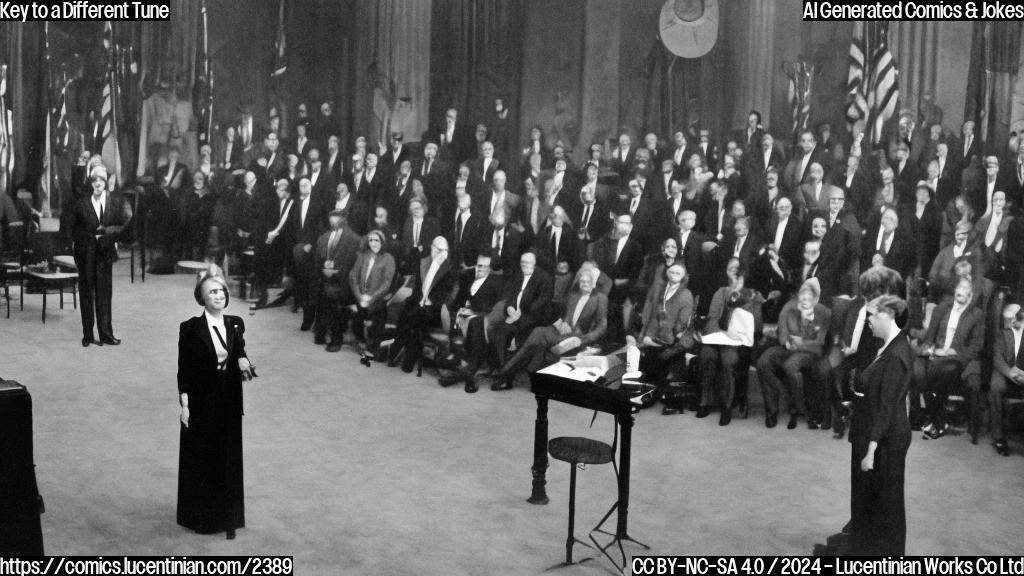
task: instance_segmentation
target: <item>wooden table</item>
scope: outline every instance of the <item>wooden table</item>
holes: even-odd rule
[[[42,322],[45,324],[46,320],[47,298],[48,293],[52,285],[56,284],[58,288],[60,296],[60,308],[64,309],[64,285],[69,279],[73,282],[77,281],[78,277],[78,273],[58,272],[42,272],[29,270],[27,273],[29,277],[37,279],[41,282],[43,290]],[[77,290],[72,283],[72,291],[74,299],[74,305],[77,310]]]

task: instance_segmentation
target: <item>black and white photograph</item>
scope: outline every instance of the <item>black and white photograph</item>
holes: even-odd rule
[[[1021,557],[1024,495],[1024,17],[1011,2],[834,3],[811,0],[188,0],[14,2],[0,12],[0,558],[82,559],[63,569],[115,569],[84,558],[169,559],[156,573],[191,573],[188,561],[242,561],[232,572],[343,575],[655,574],[655,556],[674,557],[669,573],[693,573],[683,558],[793,557],[828,571],[920,571],[901,557]],[[840,566],[843,556],[880,562]]]

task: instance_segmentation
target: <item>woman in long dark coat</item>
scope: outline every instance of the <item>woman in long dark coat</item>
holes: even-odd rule
[[[245,326],[241,318],[223,314],[229,298],[226,282],[220,275],[205,273],[197,283],[194,294],[196,301],[205,307],[204,313],[180,324],[177,380],[181,406],[180,448],[177,523],[204,535],[226,531],[228,539],[234,539],[236,529],[244,526],[243,470],[242,465],[242,381],[254,375],[253,368],[246,355],[244,337]]]
[[[882,295],[868,303],[868,322],[873,334],[883,342],[876,358],[859,376],[856,384],[849,438],[852,446],[851,467],[851,549],[845,552],[853,555],[898,556],[904,555],[906,538],[906,520],[904,496],[905,459],[910,443],[911,431],[907,413],[907,391],[912,372],[913,357],[907,335],[897,326],[896,319],[906,311],[906,302],[894,295]]]

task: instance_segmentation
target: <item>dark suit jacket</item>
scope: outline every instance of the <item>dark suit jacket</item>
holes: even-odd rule
[[[993,367],[994,371],[1006,378],[1009,379],[1012,370],[1016,363],[1017,350],[1015,348],[1015,343],[1014,334],[1011,328],[1003,328],[995,338],[994,346]]]
[[[761,239],[753,234],[749,233],[740,249],[739,259],[741,264],[745,269],[749,270],[751,262],[756,256],[764,244]],[[723,262],[734,256],[735,247],[737,240],[734,236],[728,239],[721,247],[721,255]]]
[[[360,238],[350,230],[344,228],[332,252],[328,250],[331,231],[325,232],[318,238],[315,249],[314,265],[316,270],[321,271],[325,269],[325,263],[328,259],[333,262],[333,269],[338,272],[329,278],[319,272],[317,277],[322,294],[324,290],[337,292],[337,298],[343,302],[349,302],[353,297],[349,282],[349,275],[356,261],[360,244]]]
[[[847,186],[847,178],[845,168],[834,175],[830,183],[844,190],[847,204],[853,207],[859,218],[865,217],[873,205],[874,199],[871,185],[867,177],[862,169],[858,169],[854,174],[852,181]],[[827,211],[827,198],[825,208]]]
[[[642,247],[637,238],[631,233],[616,260],[616,252],[619,240],[609,233],[589,246],[590,258],[594,260],[601,271],[607,273],[610,278],[614,280],[626,279],[631,280],[638,278],[644,264],[644,256]],[[625,292],[624,290],[612,288],[613,294]]]
[[[222,410],[227,410],[227,415],[241,417],[243,412],[242,378],[238,363],[240,358],[247,357],[244,338],[245,326],[242,318],[225,314],[223,318],[226,332],[223,336],[227,345],[226,386],[221,387],[217,356],[204,313],[181,323],[179,328],[177,381],[179,394],[188,394],[190,426],[213,426],[223,414]]]
[[[617,145],[612,151],[608,161],[610,168],[615,171],[624,183],[631,174],[635,165],[635,157],[637,146],[631,146],[628,150],[625,160],[622,160],[621,151]]]
[[[546,318],[548,309],[552,299],[553,291],[553,282],[551,276],[537,267],[531,277],[519,302],[522,315],[518,323],[518,330],[525,330],[538,324]],[[523,281],[521,270],[517,267],[515,272],[505,279],[502,300],[503,304],[495,318],[505,319],[505,307],[516,307],[517,300]]]
[[[475,178],[483,182],[488,187],[490,186],[493,176],[498,169],[504,169],[504,166],[501,166],[497,158],[492,158],[485,175],[483,168],[484,162],[483,158],[479,158],[474,160],[470,163],[471,177]]]
[[[863,373],[859,379],[860,390],[865,396],[855,398],[849,440],[859,450],[866,450],[869,442],[878,442],[880,450],[902,451],[909,446],[911,433],[906,406],[906,396],[913,371],[913,360],[909,342],[906,337],[900,335],[895,338]]]
[[[325,207],[316,203],[311,193],[305,221],[301,222],[301,201],[296,198],[290,212],[288,225],[289,229],[288,233],[290,241],[297,244],[311,244],[315,246],[317,240],[324,231],[326,222]]]
[[[254,158],[252,163],[249,169],[253,171],[262,183],[270,184],[287,174],[288,171],[285,153],[279,148],[274,155],[272,163],[270,160],[270,154],[264,151]],[[267,166],[262,166],[257,162],[261,158],[267,162]]]
[[[965,364],[977,358],[983,344],[985,327],[983,311],[974,306],[969,304],[961,315],[951,343],[944,342],[945,347],[949,347],[956,351],[956,358]],[[934,311],[931,322],[922,340],[923,344],[937,347],[941,347],[939,341],[944,339],[953,305],[951,301],[941,303]]]
[[[105,202],[102,223],[99,219],[93,206],[91,195],[78,199],[73,205],[70,217],[66,220],[74,245],[74,257],[80,269],[85,270],[89,268],[87,262],[94,260],[100,263],[110,263],[117,260],[116,242],[123,236],[132,217],[131,206],[118,194],[107,192]],[[97,240],[97,229],[102,225],[102,232]]]
[[[490,228],[489,222],[483,217],[471,210],[470,216],[463,227],[461,239],[456,234],[457,225],[455,215],[446,213],[441,228],[441,232],[449,242],[451,258],[463,266],[473,266],[480,251],[484,232]]]
[[[577,212],[569,215],[578,231],[585,232],[585,236],[584,240],[589,243],[595,241],[605,235],[611,227],[608,210],[604,203],[599,200],[595,200],[594,207],[588,224],[585,229],[583,218],[585,210],[585,205],[581,203],[577,207]]]
[[[804,160],[804,155],[802,150],[798,150],[782,172],[780,182],[788,191],[795,191],[805,180],[808,177],[811,164],[816,162],[822,165],[826,173],[830,167],[829,159],[822,149],[816,146],[810,153],[810,158],[806,163],[802,172],[799,170]]]
[[[424,286],[432,259],[428,256],[420,260],[417,270],[412,294],[406,302],[418,304],[422,299],[425,292],[433,307],[450,306],[454,296],[453,289],[458,277],[458,271],[449,259],[445,260],[438,269],[430,286]]]
[[[782,261],[780,266],[785,269],[798,265],[802,262],[802,247],[801,243],[802,237],[802,222],[792,214],[787,222],[783,234],[781,246],[775,246]],[[774,243],[778,219],[775,215],[769,223],[768,227],[764,232],[764,242],[769,243]]]
[[[360,251],[348,275],[349,287],[355,299],[365,294],[371,297],[368,309],[372,310],[377,309],[385,305],[384,297],[390,292],[395,277],[396,269],[395,261],[391,254],[383,251],[374,256],[373,265],[368,278],[366,274],[366,268],[370,261],[371,253],[368,249]]]
[[[570,271],[576,270],[580,263],[580,253],[579,240],[575,231],[563,226],[556,253],[552,250],[552,227],[547,224],[540,234],[535,237],[533,246],[537,259],[537,266],[542,268],[551,274],[554,274],[558,263],[564,262],[568,264]]]
[[[883,254],[884,265],[897,271],[904,278],[908,278],[917,266],[917,249],[913,236],[905,226],[897,226],[888,253]],[[880,227],[880,223],[867,229],[862,237],[861,248],[861,271],[866,270],[871,267],[874,256],[882,251],[876,249]]]
[[[503,282],[501,276],[489,274],[474,295],[470,292],[475,279],[475,270],[463,270],[459,275],[458,284],[452,308],[453,315],[459,308],[465,307],[470,309],[476,314],[488,314],[503,295]]]
[[[186,181],[189,177],[188,167],[180,162],[176,162],[174,169],[174,173],[171,177],[169,188],[174,192],[179,192],[186,183]],[[170,164],[165,164],[156,168],[156,173],[154,178],[156,185],[162,187],[167,179],[167,175],[170,168]]]
[[[409,145],[403,144],[396,159],[394,155],[394,147],[389,147],[380,157],[378,167],[387,175],[393,179],[397,174],[402,162],[406,160],[412,160],[412,156]]]
[[[434,238],[440,235],[440,229],[436,218],[429,216],[425,216],[421,226],[418,246],[413,244],[414,221],[410,218],[404,223],[400,237],[401,246],[402,250],[412,258],[419,260],[426,256],[429,256],[431,243],[433,242]]]
[[[481,228],[479,236],[480,242],[477,253],[487,252],[492,254],[492,270],[504,272],[519,270],[519,261],[524,249],[521,232],[508,225],[504,226],[500,254],[496,253],[493,245],[494,235],[494,226],[486,225]]]

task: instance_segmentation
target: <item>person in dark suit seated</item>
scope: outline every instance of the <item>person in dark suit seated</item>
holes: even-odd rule
[[[720,256],[726,258],[734,258],[738,259],[742,267],[749,270],[752,261],[764,245],[760,238],[750,232],[750,219],[743,217],[736,220],[734,224],[734,234],[722,247],[720,251]]]
[[[428,209],[425,198],[420,195],[410,200],[407,211],[409,215],[403,226],[400,238],[404,264],[399,266],[401,274],[412,274],[419,265],[420,261],[427,256],[431,245],[434,238],[440,235],[440,229],[436,218],[427,215]],[[450,259],[452,263],[458,266],[458,261]]]
[[[903,555],[905,551],[906,529],[904,491],[905,456],[910,443],[910,429],[906,409],[907,388],[911,377],[912,354],[908,341],[895,320],[906,312],[906,302],[894,295],[884,295],[872,300],[868,307],[868,323],[874,336],[881,339],[880,351],[876,359],[858,376],[853,402],[854,407],[849,436],[851,447],[851,515],[849,543],[841,553],[853,555]]]
[[[679,257],[678,241],[675,237],[671,236],[664,239],[659,253],[649,255],[645,258],[643,266],[639,275],[631,285],[631,299],[638,303],[648,301],[651,290],[658,291],[667,281],[667,269],[675,264],[684,264]]]
[[[1006,439],[1007,427],[1007,409],[1006,402],[1007,394],[1012,393],[1019,395],[1024,388],[1024,352],[1021,345],[1024,340],[1024,312],[1019,304],[1011,303],[1004,308],[1002,315],[1003,326],[995,336],[992,374],[989,385],[990,427],[995,451],[1004,456],[1009,456],[1010,450]]]
[[[817,280],[812,278],[804,283],[798,291],[796,299],[786,304],[779,316],[778,329],[779,344],[766,349],[757,360],[758,377],[761,382],[766,414],[765,426],[772,429],[776,424],[779,410],[779,397],[784,385],[777,375],[781,371],[784,375],[790,418],[786,428],[793,429],[797,426],[798,417],[807,413],[808,428],[816,430],[824,419],[824,412],[828,409],[826,401],[826,389],[827,373],[821,361],[831,320],[830,309],[819,302],[820,291]],[[809,412],[804,409],[805,391],[811,403]],[[809,372],[809,379],[805,380],[805,372]]]
[[[746,201],[748,214],[758,223],[769,222],[775,211],[778,200],[783,197],[788,197],[779,186],[779,178],[777,170],[773,167],[769,167],[764,174],[764,185],[752,190]]]
[[[578,238],[568,215],[562,207],[556,205],[549,212],[546,225],[536,238],[533,247],[540,267],[552,275],[566,275],[576,268],[580,259]]]
[[[976,358],[983,344],[985,326],[982,312],[973,305],[973,287],[970,281],[963,279],[956,286],[953,302],[940,304],[933,313],[927,331],[922,339],[914,366],[911,411],[917,408],[916,397],[921,394],[925,399],[929,421],[922,429],[926,438],[937,439],[946,433],[945,404],[952,387],[957,382],[968,363]]]
[[[508,271],[514,272],[520,256],[525,248],[522,242],[522,234],[510,224],[512,211],[507,205],[498,204],[490,215],[489,226],[484,226],[480,234],[479,252],[489,251],[492,255],[492,270],[502,274]]]
[[[248,358],[244,338],[245,326],[241,317],[223,314],[229,300],[228,286],[222,276],[209,272],[200,278],[194,289],[195,301],[205,308],[204,313],[181,323],[179,331],[177,384],[181,409],[180,448],[176,520],[178,524],[201,534],[225,532],[228,540],[234,539],[237,529],[245,526],[242,442],[242,382],[255,376],[255,368]]]
[[[450,315],[455,319],[453,328],[462,336],[464,344],[464,354],[454,374],[441,377],[438,382],[445,387],[464,381],[466,393],[475,393],[478,389],[475,379],[475,374],[486,354],[485,327],[485,318],[502,296],[503,282],[500,276],[491,274],[491,256],[487,253],[480,253],[477,258],[474,268],[462,271]]]
[[[188,259],[201,261],[206,259],[211,227],[213,223],[213,211],[218,197],[209,189],[206,178],[203,172],[197,170],[192,175],[192,185],[188,192],[183,192],[180,198],[179,210],[183,217],[182,230],[185,251],[184,256]]]
[[[760,307],[753,291],[744,287],[745,271],[738,269],[728,286],[719,289],[712,298],[705,328],[699,339],[701,346],[699,358],[702,383],[702,392],[700,404],[696,417],[701,418],[708,416],[715,405],[721,409],[719,425],[728,425],[731,421],[736,378],[742,366],[747,366],[757,330],[756,316],[751,310]]]
[[[645,377],[659,388],[655,396],[660,397],[667,383],[667,376],[671,367],[676,363],[681,356],[692,350],[692,341],[688,345],[684,340],[684,333],[690,325],[694,309],[693,296],[686,287],[686,269],[681,263],[672,263],[665,271],[665,280],[656,284],[648,293],[643,309],[641,327],[634,341],[633,336],[627,337],[627,343],[639,345],[642,354],[640,367]],[[662,413],[669,414],[678,413],[678,409],[666,406]],[[674,239],[667,240],[674,243]]]
[[[75,201],[64,234],[69,234],[73,242],[73,254],[78,273],[78,286],[83,333],[82,346],[86,348],[89,344],[106,345],[119,345],[121,340],[114,336],[112,325],[112,263],[118,259],[116,244],[125,231],[133,216],[131,205],[118,194],[108,191],[107,171],[99,166],[91,173],[92,195]],[[99,340],[93,337],[94,324],[98,329]]]
[[[397,366],[399,357],[404,355],[401,367],[405,373],[411,372],[422,352],[424,333],[431,328],[442,325],[442,309],[450,306],[453,295],[453,288],[457,280],[457,270],[448,257],[449,249],[447,241],[443,236],[436,236],[432,242],[430,255],[422,259],[414,277],[411,294],[405,301],[400,314],[388,363],[389,367]]]
[[[639,303],[633,303],[630,299],[632,284],[639,275],[643,265],[643,251],[639,241],[634,237],[632,218],[629,212],[615,215],[614,228],[606,235],[589,247],[590,258],[594,260],[600,269],[608,273],[614,283],[608,299],[608,342],[613,346],[624,343],[627,321],[632,312],[632,308]]]
[[[564,316],[550,325],[535,328],[511,358],[503,364],[499,372],[495,375],[496,382],[491,390],[502,390],[511,388],[514,377],[522,371],[532,373],[553,362],[559,357],[579,348],[600,343],[607,327],[607,296],[595,291],[598,275],[592,270],[580,272],[578,291],[571,293],[568,299]]]
[[[830,192],[827,220],[828,230],[822,240],[822,254],[836,271],[838,291],[830,294],[826,292],[824,284],[822,286],[822,297],[825,302],[830,302],[830,298],[837,294],[852,294],[856,288],[859,275],[860,242],[863,232],[852,209],[846,207],[845,194],[841,189],[833,188]]]
[[[536,255],[532,252],[526,252],[521,256],[519,271],[504,278],[504,290],[503,297],[488,316],[486,335],[490,344],[490,360],[493,366],[504,366],[509,345],[514,339],[517,344],[522,344],[533,329],[546,319],[553,292],[552,278],[536,266]],[[492,385],[492,389],[503,389],[511,387],[511,382],[499,382]]]
[[[349,308],[356,303],[354,295],[350,288],[349,275],[356,261],[361,239],[352,232],[343,214],[339,211],[332,211],[329,216],[329,230],[318,238],[314,254],[314,267],[318,272],[316,287],[318,300],[314,331],[314,344],[319,345],[327,344],[326,351],[337,352],[342,346],[345,328],[348,324]]]
[[[955,275],[954,267],[957,261],[962,258],[970,258],[976,269],[978,260],[977,255],[973,252],[968,244],[969,235],[973,227],[970,223],[963,221],[957,224],[953,243],[941,249],[936,257],[928,274],[929,286],[929,302],[937,303],[946,296],[952,293],[958,280]]]
[[[865,270],[875,265],[880,264],[898,271],[902,277],[907,278],[911,276],[917,267],[917,249],[912,235],[905,227],[901,226],[895,207],[890,206],[882,214],[880,221],[876,227],[867,229],[862,239],[861,258],[860,268]]]
[[[618,201],[613,207],[614,212],[621,214],[626,213],[630,214],[633,226],[636,231],[635,236],[645,254],[654,252],[658,250],[657,237],[657,222],[653,202],[650,198],[643,195],[643,190],[637,178],[629,181],[629,195],[625,198]]]
[[[356,310],[352,322],[352,330],[359,345],[361,363],[369,367],[370,359],[374,358],[385,326],[387,297],[391,290],[396,271],[396,265],[393,256],[384,249],[386,242],[385,235],[381,230],[373,229],[363,239],[360,251],[348,275],[349,288],[355,302]]]
[[[483,242],[483,236],[489,225],[484,215],[475,210],[472,196],[468,194],[460,194],[456,201],[457,205],[454,215],[443,213],[446,218],[443,223],[442,230],[451,247],[451,257],[463,270],[475,265],[477,255]]]

